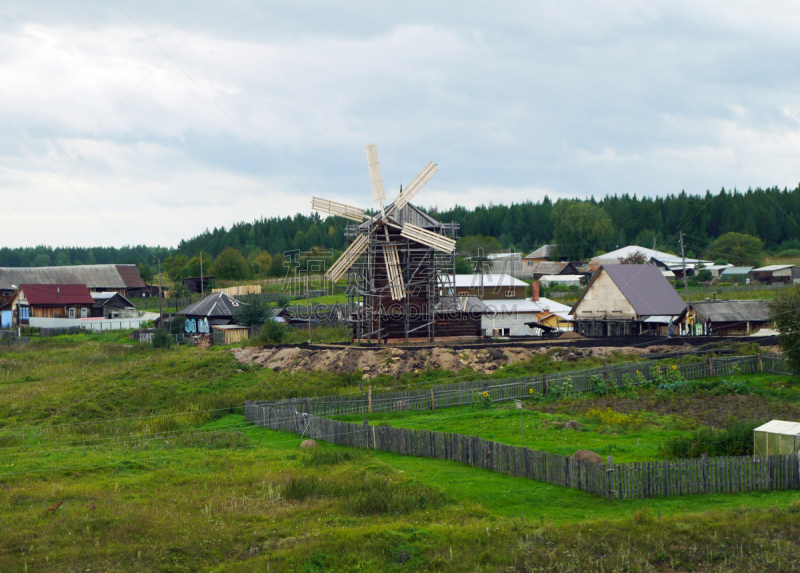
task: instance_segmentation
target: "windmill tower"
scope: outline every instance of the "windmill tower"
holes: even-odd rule
[[[434,340],[436,335],[436,312],[443,292],[454,295],[455,247],[458,225],[441,223],[409,203],[439,168],[432,161],[406,186],[392,203],[385,205],[385,194],[376,147],[372,143],[365,149],[374,199],[381,210],[370,218],[362,209],[314,197],[311,208],[321,212],[344,217],[355,222],[347,225],[346,236],[352,243],[326,273],[326,279],[336,282],[348,275],[347,293],[352,341],[408,341],[412,339]]]

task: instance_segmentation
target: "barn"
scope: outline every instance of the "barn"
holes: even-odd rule
[[[677,317],[685,308],[685,303],[663,275],[660,267],[650,264],[629,265],[619,264],[605,264],[600,267],[576,302],[571,313],[574,318],[574,330],[585,336],[630,336],[642,334],[653,330],[645,321],[651,317]]]

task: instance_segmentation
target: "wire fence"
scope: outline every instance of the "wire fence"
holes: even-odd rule
[[[670,376],[670,370],[687,380],[739,373],[769,372],[779,374],[792,374],[787,361],[779,356],[758,354],[750,356],[716,357],[710,355],[704,361],[667,366],[654,360],[603,366],[580,370],[502,379],[483,379],[436,385],[424,390],[373,393],[370,389],[358,395],[337,395],[257,401],[258,406],[289,407],[299,412],[324,416],[333,416],[375,412],[387,412],[409,410],[426,410],[472,404],[484,395],[493,402],[501,402],[524,398],[541,397],[551,398],[596,390],[598,386],[622,387],[649,383],[656,378]]]

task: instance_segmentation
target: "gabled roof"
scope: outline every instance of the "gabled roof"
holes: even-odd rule
[[[215,317],[224,317],[228,318],[234,316],[243,303],[228,295],[220,292],[206,297],[197,302],[190,305],[179,312],[179,314],[190,316]]]
[[[135,308],[135,305],[131,301],[124,297],[120,294],[116,292],[110,291],[103,292],[91,292],[90,294],[94,302],[99,304],[104,305],[108,303],[113,299],[117,298],[123,301],[128,307]]]
[[[768,322],[772,316],[767,302],[763,300],[743,300],[739,301],[727,300],[719,300],[717,301],[700,301],[691,303],[691,308],[694,309],[699,319],[704,322],[710,315],[712,323],[717,322],[731,322],[736,323],[741,322],[743,326],[747,322]]]
[[[783,421],[779,420],[773,420],[754,429],[754,431],[771,433],[776,434],[789,435],[793,436],[800,435],[800,423],[796,422]]]
[[[536,259],[544,258],[548,258],[553,255],[557,252],[557,245],[553,244],[546,244],[537,249],[523,258],[538,258]]]
[[[600,255],[591,260],[596,261],[607,261],[610,263],[629,256],[638,252],[643,254],[647,260],[655,259],[667,265],[683,263],[680,256],[635,245],[630,245],[625,247]],[[699,259],[686,258],[686,263],[699,263]],[[710,261],[702,261],[705,263],[710,263]]]
[[[90,288],[100,289],[104,288],[113,289],[141,288],[145,287],[136,265],[124,265],[103,264],[95,265],[54,266],[48,267],[0,267],[0,288],[13,288],[22,284],[83,284]]]
[[[569,262],[562,262],[542,261],[536,263],[532,271],[534,274],[553,275],[558,275],[564,272],[564,270],[573,265]]]
[[[488,307],[481,299],[475,296],[446,296],[441,298],[436,312],[465,312],[475,314],[477,313],[482,314],[488,312]]]
[[[770,265],[758,268],[753,269],[753,272],[770,272],[790,268],[794,267],[797,265],[787,264],[778,264],[774,265]]]
[[[573,307],[574,312],[602,272],[606,272],[639,317],[659,315],[679,315],[685,308],[685,303],[663,275],[661,269],[655,265],[645,264],[628,265],[618,264],[603,264],[578,299]]]
[[[80,284],[22,284],[19,289],[24,293],[26,301],[31,305],[59,305],[82,304],[92,305],[94,301],[86,285]]]
[[[398,210],[393,210],[393,203],[385,207],[384,211],[388,214],[387,218],[392,223],[401,226],[406,222],[429,230],[435,230],[441,227],[442,223],[422,211],[410,203]],[[380,212],[358,225],[359,230],[366,230],[377,222],[381,217]]]

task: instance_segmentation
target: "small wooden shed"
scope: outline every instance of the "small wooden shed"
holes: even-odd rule
[[[798,447],[800,440],[800,423],[777,420],[773,420],[754,429],[754,455],[779,455],[794,454],[798,453]]]
[[[249,328],[245,326],[231,324],[227,325],[216,325],[212,326],[213,338],[214,345],[221,344],[233,344],[245,340],[249,338]]]

